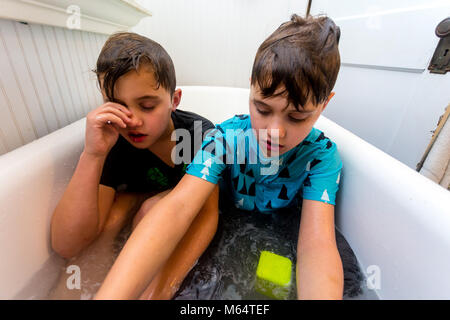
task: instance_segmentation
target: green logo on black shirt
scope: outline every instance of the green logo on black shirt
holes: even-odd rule
[[[167,187],[169,182],[167,177],[157,168],[150,168],[147,172],[147,180],[149,181],[153,184],[163,187]]]

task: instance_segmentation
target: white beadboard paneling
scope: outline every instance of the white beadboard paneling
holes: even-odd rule
[[[93,34],[93,35],[95,39],[95,43],[97,47],[98,53],[100,53],[102,46],[103,43],[102,43],[100,38],[98,34]]]
[[[30,73],[30,77],[35,93],[37,99],[36,101],[37,105],[32,105],[31,109],[38,106],[37,110],[41,113],[45,120],[48,132],[52,132],[61,127],[56,116],[54,103],[50,94],[41,63],[38,56],[37,47],[31,33],[30,26],[22,23],[14,22],[15,29],[19,40],[23,48],[26,64]]]
[[[79,90],[80,94],[80,98],[82,105],[83,114],[85,115],[89,112],[89,107],[92,103],[88,89],[88,83],[81,71],[84,70],[82,63],[75,44],[75,39],[74,32],[66,29],[63,30],[65,38],[67,42],[68,48],[68,53],[70,57],[70,62],[73,66],[74,71],[75,69],[76,86]]]
[[[92,79],[92,69],[87,57],[88,53],[86,49],[86,45],[82,35],[84,33],[75,30],[73,31],[75,43],[76,53],[80,59],[81,67],[80,72],[87,87],[87,91],[89,96],[89,103],[88,110],[92,110],[96,105],[96,99],[95,95],[98,93],[94,89],[91,83]]]
[[[87,46],[89,49],[90,55],[88,56],[89,60],[90,72],[91,86],[93,86],[95,94],[96,101],[96,105],[93,107],[96,107],[102,104],[102,99],[98,85],[96,74],[92,71],[96,69],[96,64],[97,58],[100,52],[98,49],[97,45],[96,40],[92,33],[84,33],[87,37],[88,41],[85,42]]]
[[[98,49],[99,54],[101,50],[108,37],[100,35],[101,34],[94,34],[97,42],[98,48]]]
[[[69,102],[64,101],[62,93],[57,81],[55,69],[51,58],[50,51],[47,41],[43,31],[43,27],[39,25],[30,24],[31,29],[31,33],[34,39],[36,45],[39,58],[49,91],[54,103],[56,115],[57,118],[61,127],[68,125],[70,122],[68,117],[66,104]]]
[[[46,26],[42,26],[43,32],[45,36],[50,55],[50,59],[52,60],[52,66],[56,76],[53,80],[52,85],[56,85],[62,96],[64,103],[64,109],[70,124],[77,119],[73,100],[72,91],[69,86],[65,70],[64,69],[64,63],[68,63],[65,61],[63,62],[61,57],[59,48],[55,36],[54,31],[54,27]]]
[[[34,24],[29,24],[0,19],[0,155],[21,146],[71,123],[85,116],[91,110],[101,104],[102,100],[97,84],[96,75],[90,70],[94,69],[101,47],[106,40],[108,36],[92,33]]]
[[[17,32],[14,21],[6,21],[2,25],[2,33],[4,38],[9,62],[14,74],[15,83],[24,101],[23,109],[29,119],[35,138],[49,133],[48,125],[42,113],[42,106],[36,93],[36,88],[32,79],[27,61],[26,62],[24,49]],[[27,83],[27,86],[20,86],[21,83]],[[22,122],[20,128],[22,130],[26,130],[26,128],[22,127]]]
[[[8,150],[5,144],[6,139],[5,138],[1,128],[0,129],[0,155],[8,152]]]
[[[90,106],[90,109],[95,109],[98,105],[98,92],[95,85],[95,74],[91,71],[95,69],[95,61],[96,61],[93,57],[94,53],[93,53],[91,44],[91,40],[89,36],[86,32],[80,32],[83,47],[87,64],[87,68],[86,72],[88,80],[88,84],[91,91],[93,95],[94,99],[93,105]]]
[[[8,39],[3,36],[3,27],[0,31],[0,56],[3,57],[0,61],[0,78],[2,83],[2,87],[7,97],[8,104],[3,107],[11,113],[11,118],[20,136],[22,143],[27,143],[37,138],[36,132],[26,106],[23,93],[22,93],[17,74],[13,68],[13,64],[11,56],[14,53],[8,53],[5,40]],[[15,135],[16,134],[13,130],[11,134]]]
[[[65,85],[70,95],[73,105],[75,119],[79,119],[83,117],[84,111],[83,104],[81,98],[81,92],[78,86],[75,75],[75,71],[73,65],[69,52],[68,45],[64,34],[64,30],[60,28],[52,28],[56,39],[56,43],[58,50],[58,52],[61,58],[62,66],[66,82],[65,81]]]
[[[8,98],[7,94],[3,85],[1,75],[0,78],[0,129],[2,133],[1,140],[2,138],[2,144],[8,152],[26,143],[19,129],[19,126],[15,117],[13,110],[12,105]],[[2,49],[2,43],[0,40],[0,54]],[[1,66],[1,59],[0,61],[0,68]]]

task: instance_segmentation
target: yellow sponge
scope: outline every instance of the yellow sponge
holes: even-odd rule
[[[256,283],[255,290],[274,299],[283,300],[287,299],[291,287],[292,263],[288,258],[266,251],[262,251],[259,260],[256,273]]]

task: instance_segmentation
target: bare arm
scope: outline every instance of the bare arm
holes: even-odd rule
[[[130,118],[131,112],[121,105],[108,102],[89,113],[86,118],[85,147],[81,155],[75,172],[53,214],[51,225],[51,239],[53,249],[62,256],[68,258],[77,254],[92,241],[93,241],[102,229],[114,199],[114,191],[111,187],[99,186],[100,177],[106,157],[118,138],[118,127],[124,128],[128,125],[135,125],[138,120]]]
[[[148,285],[161,267],[169,257],[214,189],[215,185],[202,179],[186,174],[171,192],[153,206],[149,214],[146,214],[128,240],[94,299],[136,299]]]
[[[303,200],[302,212],[299,235],[297,250],[297,291],[299,299],[342,299],[343,293],[343,271],[342,262],[336,245],[334,223],[334,206],[329,204],[311,200]]]
[[[114,200],[115,190],[109,187],[99,185],[100,176],[103,168],[104,158],[92,156],[83,152],[80,157],[76,170],[53,214],[51,225],[51,236],[53,249],[62,256],[68,258],[75,256],[92,241],[96,238],[104,223]]]

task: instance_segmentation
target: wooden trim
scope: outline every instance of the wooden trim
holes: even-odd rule
[[[446,108],[445,112],[444,113],[440,118],[438,122],[438,125],[434,132],[431,140],[427,147],[423,156],[421,160],[417,165],[416,170],[417,171],[419,172],[423,166],[424,163],[437,138],[440,132],[450,115],[450,103]]]
[[[304,16],[308,17],[310,14],[311,7],[312,3],[312,0],[308,0],[306,12],[306,15]]]
[[[151,16],[151,13],[139,5],[133,0],[97,0],[93,1],[87,0],[1,0],[1,5],[0,18],[59,27],[106,34],[110,34],[119,31],[125,31],[138,24],[141,19],[145,17]],[[80,17],[79,27],[71,28],[68,23],[70,17],[74,15],[73,11],[67,10],[71,6],[79,7]]]

